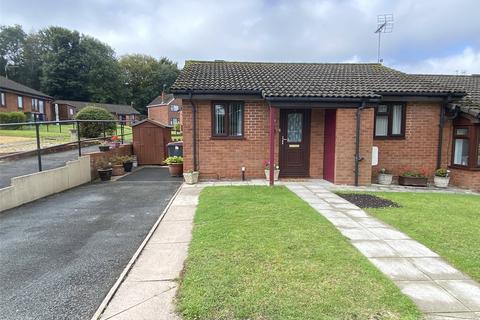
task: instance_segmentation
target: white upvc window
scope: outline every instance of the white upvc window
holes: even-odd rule
[[[18,109],[23,109],[23,96],[18,96],[17,99],[17,103]]]
[[[3,92],[0,93],[1,99],[1,106],[5,106],[6,104],[6,100],[5,93]]]

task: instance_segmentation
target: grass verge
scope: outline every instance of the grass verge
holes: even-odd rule
[[[178,295],[178,311],[187,319],[419,319],[419,313],[414,305],[392,282],[387,279],[372,265],[325,219],[307,204],[284,187],[209,187],[202,192],[194,223],[193,237]]]
[[[480,196],[472,195],[446,194],[438,193],[374,193],[377,195],[400,204],[401,208],[366,209],[369,213],[395,227],[436,252],[455,266],[475,279],[480,282]]]

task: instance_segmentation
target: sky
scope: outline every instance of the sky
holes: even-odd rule
[[[0,0],[0,25],[21,24],[27,32],[53,25],[69,28],[95,37],[111,46],[120,55],[131,53],[140,53],[160,57],[168,57],[182,66],[186,60],[272,61],[291,62],[376,62],[378,37],[374,32],[377,27],[377,16],[381,14],[394,14],[393,33],[382,34],[381,56],[385,65],[410,73],[480,74],[480,0],[292,0],[288,1],[278,0],[138,0],[134,1],[118,0]]]

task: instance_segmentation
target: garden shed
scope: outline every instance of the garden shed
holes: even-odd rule
[[[137,157],[138,165],[161,165],[167,156],[167,145],[171,140],[171,131],[172,127],[150,119],[146,119],[132,125],[133,141],[133,152]]]

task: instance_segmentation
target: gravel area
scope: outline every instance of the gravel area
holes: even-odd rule
[[[355,194],[339,193],[338,195],[352,203],[361,208],[374,208],[395,207],[401,207],[397,203],[374,195],[364,194]]]

